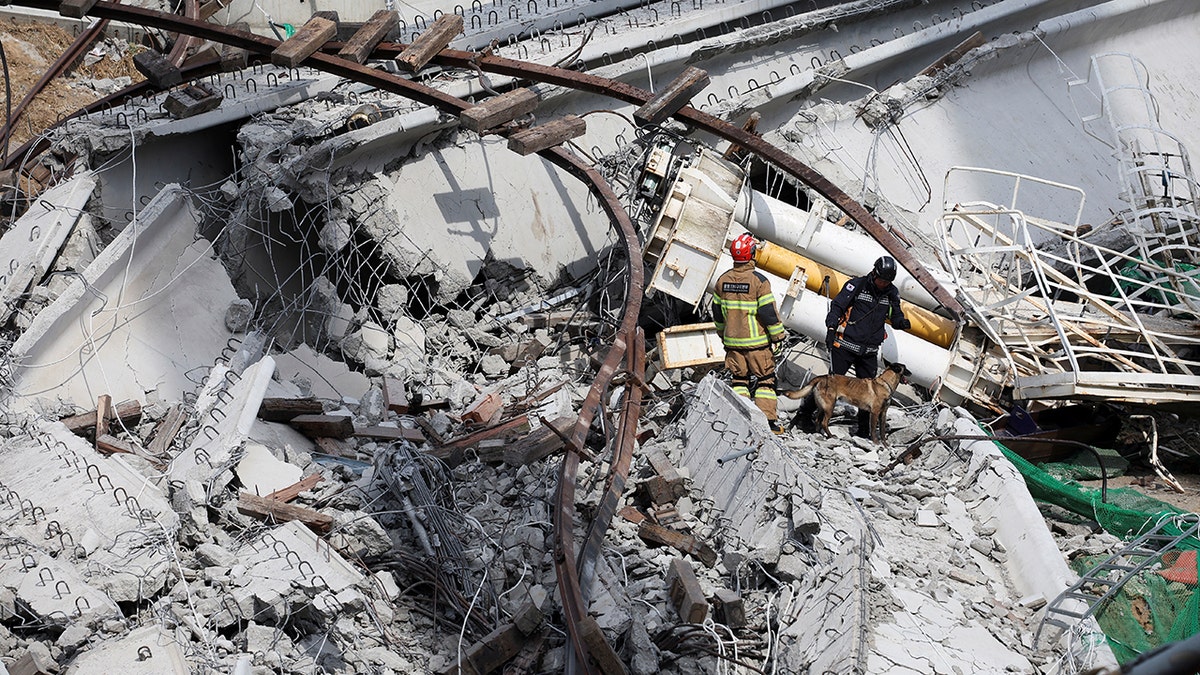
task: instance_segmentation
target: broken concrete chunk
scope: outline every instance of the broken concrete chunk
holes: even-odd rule
[[[240,298],[230,304],[226,311],[225,320],[226,328],[230,331],[236,333],[246,332],[250,325],[251,320],[253,316],[253,305],[250,300]]]
[[[202,565],[211,566],[223,567],[227,568],[232,566],[235,560],[234,555],[224,548],[214,543],[204,543],[197,547],[195,551],[197,559]]]
[[[245,489],[252,494],[265,496],[294,484],[300,480],[303,472],[301,468],[277,459],[266,446],[255,443],[247,443],[244,455],[235,470]]]
[[[941,523],[937,515],[934,511],[926,509],[921,509],[916,512],[916,522],[919,527],[936,527]]]

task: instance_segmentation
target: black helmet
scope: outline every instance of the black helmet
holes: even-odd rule
[[[890,282],[895,280],[897,272],[896,260],[889,256],[883,256],[875,261],[873,270],[875,275]]]

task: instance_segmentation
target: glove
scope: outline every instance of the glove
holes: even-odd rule
[[[827,330],[825,342],[827,346],[832,347],[833,344],[836,338],[836,330],[831,328]]]
[[[893,323],[893,327],[899,330],[909,330],[912,326],[911,322],[906,318],[902,318]]]
[[[783,350],[784,341],[779,341],[771,344],[771,350],[774,356],[778,356]]]

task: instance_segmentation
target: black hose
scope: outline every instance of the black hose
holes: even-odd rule
[[[981,435],[950,435],[929,437],[915,441],[906,448],[906,453],[929,442],[934,441],[960,440],[991,441],[1002,444],[1009,440],[1017,440],[1024,442],[1071,446],[1089,451],[1096,460],[1100,471],[1102,483],[1101,490],[1101,503],[1107,503],[1107,472],[1102,457],[1096,449],[1081,442],[1065,439],[1038,438],[1024,437],[1003,437],[979,434]]]

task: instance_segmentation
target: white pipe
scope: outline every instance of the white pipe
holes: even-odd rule
[[[910,380],[926,388],[932,388],[935,382],[941,381],[949,368],[952,357],[951,352],[903,331],[895,331],[889,327],[885,330],[887,336],[880,348],[880,355],[890,362],[904,363],[912,373]],[[788,281],[760,270],[770,283],[785,327],[819,342],[824,340],[826,334],[825,321],[830,305],[830,299],[803,289],[795,299],[787,296]],[[732,259],[727,255],[722,255],[710,284],[711,291],[719,275],[732,267]]]
[[[871,271],[875,259],[888,254],[887,250],[867,234],[851,231],[800,209],[753,190],[744,190],[740,196],[734,218],[756,236],[853,276],[862,276]],[[941,304],[903,267],[898,267],[894,283],[900,292],[902,298],[927,309],[936,310]],[[935,269],[929,269],[930,273],[953,292],[953,283],[949,277]]]

